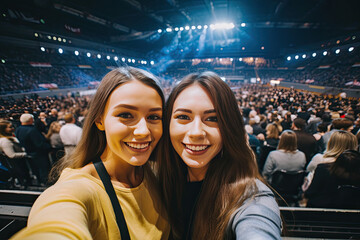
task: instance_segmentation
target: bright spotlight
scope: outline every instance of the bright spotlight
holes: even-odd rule
[[[74,53],[77,57],[79,55],[79,51],[75,50]]]
[[[127,60],[123,57],[121,60],[124,62]]]
[[[304,60],[306,58],[306,54],[303,54],[302,57]]]
[[[67,40],[65,39],[63,39],[64,44]]]
[[[296,60],[300,58],[299,57],[297,54],[295,57]]]
[[[180,27],[179,30],[182,31],[184,30],[184,27]]]
[[[202,27],[203,26],[199,25],[198,24],[197,29],[201,29]]]
[[[291,60],[291,56],[288,56],[287,59],[289,62]]]
[[[192,26],[191,29],[193,29],[193,30],[197,28],[194,26]]]
[[[354,49],[354,47],[351,47],[347,50],[350,52],[352,52]]]
[[[47,36],[48,39],[51,40],[51,36]]]
[[[228,26],[229,29],[233,29],[235,27],[234,23],[229,23]]]
[[[153,65],[154,65],[154,61],[150,61],[150,64]]]
[[[159,29],[157,30],[159,34],[160,33],[162,32],[162,29]]]
[[[34,33],[34,36],[37,37],[39,36],[38,33]]]
[[[129,64],[131,61],[130,57],[128,60]]]
[[[101,55],[99,54],[97,54],[97,58],[100,59],[101,59]]]
[[[132,59],[132,63],[135,63],[135,59]]]
[[[166,28],[167,33],[168,32],[172,32],[172,28]]]
[[[230,29],[234,28],[235,25],[232,23],[215,23],[217,24],[212,24],[209,26],[213,29]]]
[[[61,55],[63,53],[63,49],[61,48],[59,48],[58,51]]]
[[[147,61],[144,61],[144,64],[147,64]]]
[[[118,57],[116,55],[114,58],[115,61],[118,61]]]
[[[204,25],[204,29],[207,29],[208,27],[208,25]]]
[[[110,60],[110,56],[107,56],[106,59],[109,60]]]
[[[179,31],[179,28],[177,27],[176,26],[174,30],[176,31]]]
[[[246,27],[246,23],[241,23],[241,27]]]
[[[45,52],[45,48],[43,47],[40,48],[42,52]]]
[[[338,49],[334,52],[337,54],[341,53],[340,52],[340,49]]]
[[[329,53],[326,51],[325,51],[323,52],[323,56],[325,56]]]
[[[241,58],[239,58],[240,63],[243,59]]]
[[[53,40],[55,40],[56,42],[57,39],[54,35]]]
[[[60,43],[62,40],[62,38],[59,37],[58,40]]]
[[[314,52],[312,55],[312,57],[316,57],[317,54]]]
[[[91,53],[88,52],[87,55],[87,57],[91,57]]]
[[[189,26],[185,26],[185,30],[189,30],[191,28]]]
[[[233,58],[230,58],[230,61],[233,61]]]

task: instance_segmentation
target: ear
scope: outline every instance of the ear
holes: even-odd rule
[[[100,131],[104,131],[105,129],[105,127],[101,119],[99,119],[95,121],[95,123],[97,127]]]

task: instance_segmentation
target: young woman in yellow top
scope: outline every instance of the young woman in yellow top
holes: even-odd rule
[[[110,199],[92,161],[100,158],[111,180],[117,199],[121,206],[128,230],[131,239],[167,239],[169,235],[169,226],[163,214],[154,176],[150,168],[148,161],[162,134],[162,113],[164,101],[164,97],[155,77],[146,71],[130,67],[116,69],[107,74],[103,79],[93,99],[87,116],[85,120],[82,138],[73,153],[60,163],[52,173],[57,176],[61,173],[59,180],[42,194],[35,203],[30,213],[27,228],[15,235],[15,239],[120,239],[120,233]]]

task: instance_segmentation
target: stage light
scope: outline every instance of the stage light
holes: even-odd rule
[[[129,57],[128,62],[131,63],[131,59]]]
[[[312,57],[316,57],[317,54],[314,52],[312,55]]]
[[[306,58],[306,54],[303,54],[302,57],[304,60]]]
[[[296,60],[300,58],[299,57],[297,54],[295,57]]]
[[[356,38],[356,36],[352,36],[352,40],[355,40]]]
[[[74,53],[77,57],[79,55],[79,51],[75,50],[77,51],[74,51]]]
[[[158,33],[162,33],[162,29],[158,29],[158,31],[157,29]]]
[[[61,48],[59,48],[58,51],[61,55],[63,53],[63,49]]]
[[[132,59],[132,63],[135,63],[135,59]]]
[[[177,27],[175,27],[175,31],[179,31],[179,28]]]
[[[125,62],[127,60],[123,57],[121,60],[123,61],[121,62]]]
[[[91,53],[88,52],[87,55],[87,57],[91,57]]]
[[[58,40],[60,42],[63,40],[59,37]]]
[[[166,28],[167,33],[168,32],[172,32],[172,28]]]
[[[180,27],[179,30],[182,31],[184,30],[184,27]]]
[[[64,44],[67,40],[65,39],[63,39]]]
[[[97,54],[97,58],[100,59],[101,59],[101,55],[99,54]]]
[[[242,47],[242,50],[245,50],[245,47]]]
[[[233,61],[233,58],[230,58],[230,61]]]
[[[208,27],[208,25],[204,25],[204,29],[207,29]]]
[[[243,62],[243,58],[239,58],[240,63],[242,60]]]
[[[116,55],[114,58],[115,61],[118,61],[118,57]]]
[[[341,53],[340,52],[340,49],[338,49],[334,52],[337,54]]]
[[[185,30],[189,30],[191,28],[189,26],[185,26]]]
[[[43,47],[40,48],[42,52],[45,52],[45,48]]]
[[[50,41],[52,39],[51,36],[48,35],[47,37]]]
[[[194,26],[191,27],[192,31],[193,30],[197,28]]]
[[[210,28],[215,29],[231,29],[235,27],[236,26],[232,23],[215,23],[217,24],[212,24],[211,23]]]
[[[290,61],[291,59],[290,55],[289,57],[288,55],[287,60]]]
[[[241,23],[241,27],[246,27],[246,23]]]
[[[352,52],[354,49],[354,47],[351,47],[347,50],[350,52]]]
[[[329,53],[326,51],[325,51],[323,52],[323,56],[325,56]]]
[[[110,56],[107,56],[106,59],[109,60],[111,59]]]
[[[150,61],[150,64],[153,65],[154,65],[154,61]]]
[[[261,50],[264,50],[264,46],[263,47],[262,45]]]
[[[53,39],[55,41],[58,39],[54,36]]]
[[[197,29],[201,29],[202,27],[203,26],[199,25],[198,24]]]
[[[34,36],[37,37],[39,36],[38,33],[34,33]]]
[[[229,28],[227,29],[233,29],[235,27],[234,23],[229,23],[227,27]]]
[[[144,61],[144,64],[147,64],[147,61]]]
[[[5,59],[1,59],[1,61],[4,65],[6,63]]]

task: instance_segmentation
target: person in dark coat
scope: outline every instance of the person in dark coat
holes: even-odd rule
[[[306,157],[307,163],[309,163],[312,157],[316,152],[317,148],[316,140],[313,135],[310,134],[304,131],[305,129],[306,123],[304,119],[300,118],[295,118],[292,125],[292,130],[294,131],[297,137],[297,147],[300,151],[304,152]]]
[[[18,139],[19,139],[20,143],[25,149],[28,154],[31,158],[30,163],[32,170],[38,179],[40,185],[45,185],[47,181],[47,177],[50,169],[50,163],[48,157],[48,153],[51,149],[50,145],[45,138],[33,124],[34,123],[34,119],[32,114],[25,113],[21,115],[20,119],[21,125],[16,129],[15,134]]]

